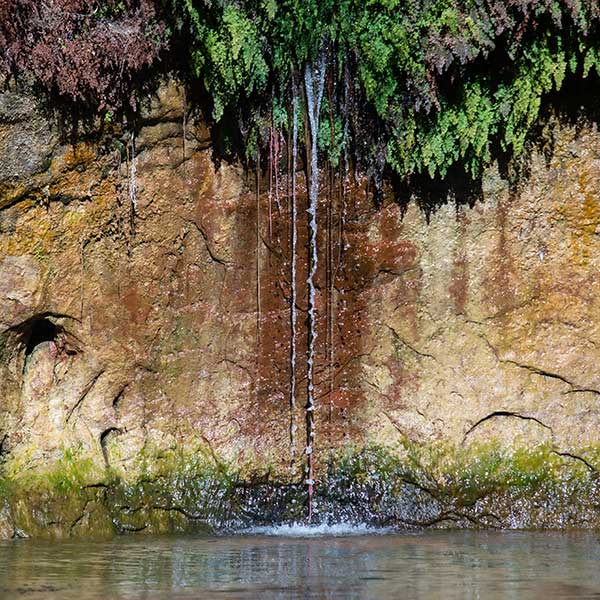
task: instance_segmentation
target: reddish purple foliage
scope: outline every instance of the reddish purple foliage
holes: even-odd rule
[[[114,110],[128,102],[133,109],[136,105],[135,92],[136,75],[155,62],[166,43],[166,27],[157,12],[155,1],[149,0],[1,0],[0,5],[0,74],[7,78],[33,78],[49,91],[67,99],[103,110]]]

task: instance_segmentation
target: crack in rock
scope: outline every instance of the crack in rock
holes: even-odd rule
[[[212,261],[224,267],[229,267],[230,263],[225,259],[218,256],[213,249],[211,240],[203,228],[196,222],[192,220],[188,220],[187,222],[194,226],[205,242],[205,246],[210,257]]]
[[[582,457],[578,455],[574,454],[570,452],[561,452],[553,449],[551,452],[561,457],[568,458],[578,461],[582,462],[591,472],[597,475],[599,471],[592,464]]]
[[[402,338],[394,328],[388,324],[385,325],[391,333],[395,341],[400,343],[405,346],[413,353],[422,358],[427,358],[437,360],[435,356],[417,349]]]
[[[469,435],[478,427],[486,421],[499,417],[511,417],[523,420],[533,421],[550,431],[553,438],[554,434],[552,427],[547,425],[537,418],[532,416],[524,415],[516,412],[500,410],[501,411],[495,411],[478,420],[475,424],[474,423],[465,434],[462,443],[464,444]]]
[[[562,393],[566,394],[573,393],[584,393],[586,392],[600,395],[600,390],[592,388],[584,388],[577,385],[562,375],[545,370],[531,365],[523,364],[513,360],[507,359],[502,359],[498,358],[499,362],[506,364],[511,364],[521,369],[527,370],[536,375],[547,378],[559,380],[568,385],[571,389]]]
[[[108,445],[108,439],[111,434],[119,435],[123,433],[122,429],[117,427],[109,427],[102,432],[100,436],[100,445],[102,453],[106,468],[110,469],[111,466],[109,461],[108,450],[107,443]]]
[[[562,392],[563,395],[578,393],[591,393],[596,395],[600,395],[600,390],[590,387],[583,387],[576,384],[571,380],[561,374],[546,370],[532,365],[521,363],[515,360],[501,358],[497,349],[488,339],[484,334],[478,333],[479,337],[485,342],[492,352],[499,363],[512,365],[522,370],[526,370],[535,375],[545,378],[559,380],[567,385],[572,389]]]
[[[101,376],[105,373],[105,369],[103,369],[95,375],[88,383],[84,388],[81,393],[77,401],[69,411],[66,418],[66,423],[68,423],[76,409],[80,406],[93,388]]]

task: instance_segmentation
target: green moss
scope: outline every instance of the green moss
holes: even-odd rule
[[[101,473],[90,458],[85,456],[83,447],[67,448],[63,450],[59,459],[45,467],[21,473],[13,471],[13,475],[6,480],[9,485],[17,487],[25,491],[44,491],[51,495],[66,495],[77,493],[86,485],[97,480]]]
[[[445,444],[431,444],[420,446],[406,441],[400,452],[392,453],[389,449],[380,448],[366,449],[332,461],[330,471],[342,470],[350,473],[352,478],[358,481],[372,476],[401,479],[414,482],[433,489],[438,493],[456,497],[468,497],[475,493],[536,488],[545,483],[561,483],[567,478],[589,480],[591,469],[579,461],[564,458],[556,453],[550,445],[540,445],[530,448],[505,449],[495,443],[467,448]]]
[[[326,521],[355,521],[402,526],[535,527],[600,527],[599,484],[596,472],[591,467],[592,456],[600,456],[600,449],[587,448],[588,467],[583,461],[559,455],[548,445],[507,451],[496,445],[465,448],[436,444],[421,446],[408,443],[396,449],[377,447],[350,450],[332,456],[325,471],[316,479],[315,518]],[[79,450],[65,452],[59,461],[42,472],[0,480],[0,497],[10,510],[14,526],[28,535],[51,537],[108,535],[131,532],[211,531],[226,528],[296,520],[305,518],[306,490],[300,479],[293,483],[265,472],[243,478],[234,467],[218,462],[205,447],[193,452],[176,447],[168,449],[145,448],[140,455],[134,478],[116,470],[101,471]]]
[[[557,454],[551,446],[543,445],[532,448],[504,449],[494,444],[467,448],[436,444],[423,446],[407,443],[396,452],[381,448],[369,448],[332,458],[328,471],[328,478],[322,493],[325,510],[332,510],[336,503],[347,503],[346,514],[366,512],[374,522],[414,525],[502,527],[575,527],[600,525],[600,512],[596,498],[600,489],[596,470],[582,461]]]
[[[8,337],[6,333],[0,333],[0,365],[6,364],[9,358],[9,351],[7,346],[8,342]]]
[[[10,495],[11,490],[9,481],[6,479],[2,477],[0,477],[0,501],[8,498]]]

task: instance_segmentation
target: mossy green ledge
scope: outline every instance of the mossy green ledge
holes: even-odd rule
[[[432,444],[421,446],[407,443],[396,448],[349,448],[343,453],[330,456],[316,487],[314,518],[315,522],[360,522],[378,526],[447,528],[452,527],[529,529],[534,528],[567,529],[600,527],[600,483],[595,465],[600,448],[585,448],[578,454],[561,454],[548,445],[506,450],[495,444],[466,448]],[[126,472],[98,466],[79,449],[64,449],[61,460],[42,469],[17,472],[10,463],[5,464],[0,482],[0,536],[4,538],[34,537],[49,538],[86,537],[109,537],[115,534],[185,532],[215,533],[257,525],[305,520],[306,494],[300,476],[286,479],[274,474],[267,468],[262,472],[250,472],[222,462],[203,447],[191,452],[176,448],[147,451],[140,455],[137,469]]]

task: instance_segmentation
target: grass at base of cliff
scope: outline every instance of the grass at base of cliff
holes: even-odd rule
[[[550,446],[506,450],[495,444],[466,448],[431,444],[426,446],[406,445],[395,450],[379,447],[352,449],[332,455],[315,488],[314,511],[316,522],[365,522],[377,525],[448,527],[557,528],[600,527],[600,484],[591,458],[599,455],[600,449],[590,448],[584,453],[588,460],[558,453]],[[81,450],[66,450],[60,460],[42,470],[0,479],[0,520],[6,521],[0,531],[40,537],[104,536],[129,532],[153,533],[233,529],[258,524],[304,520],[306,513],[306,490],[301,480],[288,481],[263,473],[244,478],[233,466],[218,462],[208,452],[177,449],[144,451],[134,479],[128,479],[124,473],[97,467]]]

